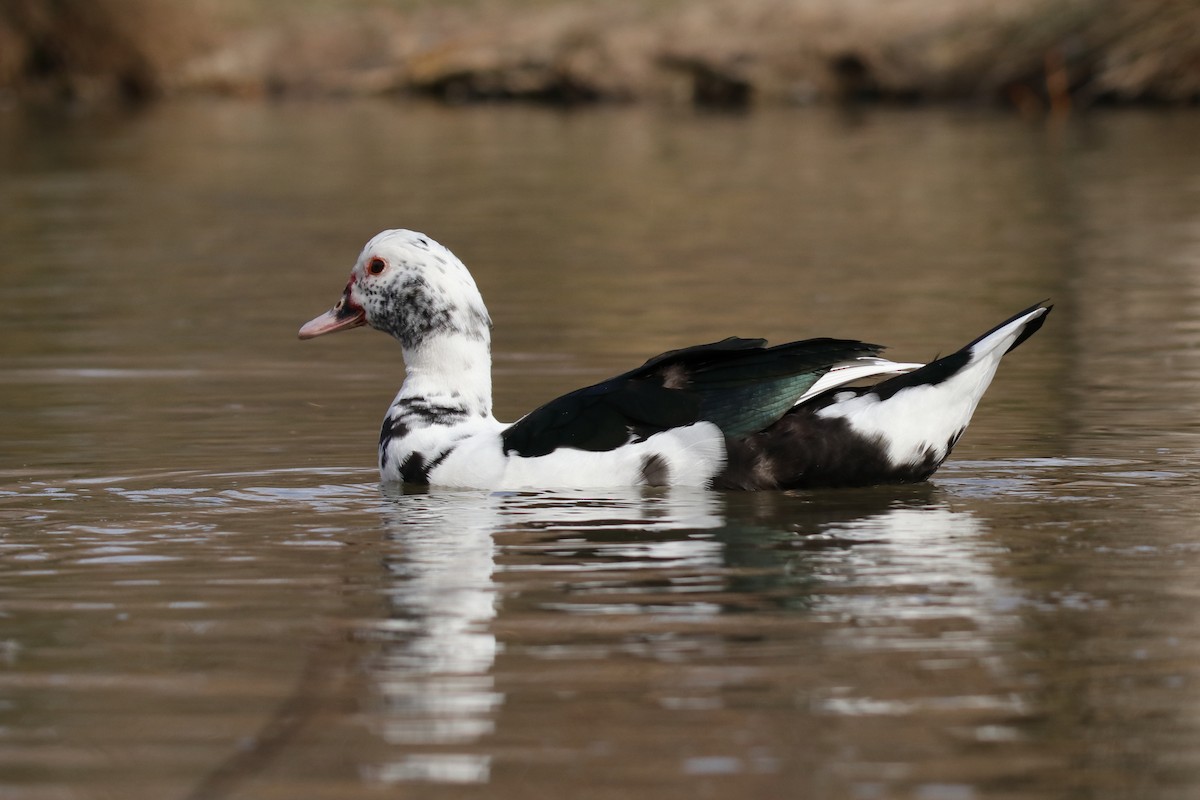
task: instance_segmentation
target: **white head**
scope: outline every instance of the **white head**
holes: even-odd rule
[[[443,336],[463,337],[475,342],[490,343],[490,319],[474,280],[463,263],[442,245],[420,233],[402,229],[383,231],[368,242],[358,258],[341,298],[331,310],[305,324],[299,331],[299,338],[306,339],[366,324],[398,338],[408,354]]]

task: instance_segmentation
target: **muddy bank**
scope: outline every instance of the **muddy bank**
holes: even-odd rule
[[[1200,99],[1200,0],[730,0],[635,2],[573,2],[569,0],[502,0],[425,4],[395,0],[344,4],[316,1],[302,5],[208,0],[187,6],[140,0],[8,0],[0,9],[0,87],[10,97],[48,99],[144,99],[173,94],[210,93],[258,97],[397,93],[429,95],[453,103],[505,99],[563,103],[646,101],[722,106],[857,100],[1000,102],[1031,110],[1108,102],[1197,103]]]

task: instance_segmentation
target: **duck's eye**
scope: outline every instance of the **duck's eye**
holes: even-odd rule
[[[372,258],[368,264],[368,270],[371,275],[380,275],[386,268],[386,262],[379,258]]]

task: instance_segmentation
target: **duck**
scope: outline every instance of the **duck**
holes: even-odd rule
[[[1044,301],[1024,309],[951,354],[926,363],[893,362],[880,355],[884,347],[852,339],[813,338],[770,346],[764,339],[735,337],[665,352],[624,373],[548,401],[511,424],[498,421],[492,410],[491,319],[470,271],[449,249],[421,232],[393,228],[367,241],[336,304],[298,329],[302,341],[366,325],[388,334],[401,343],[406,377],[384,417],[377,447],[380,481],[440,488],[501,490],[586,489],[644,486],[686,486],[717,490],[797,490],[925,481],[943,464],[962,435],[1003,358],[1041,328],[1052,307]]]

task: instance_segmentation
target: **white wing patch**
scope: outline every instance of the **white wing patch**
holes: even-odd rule
[[[796,406],[812,398],[829,390],[863,380],[901,374],[915,370],[925,365],[918,363],[899,363],[876,357],[863,357],[836,364],[796,401]]]

